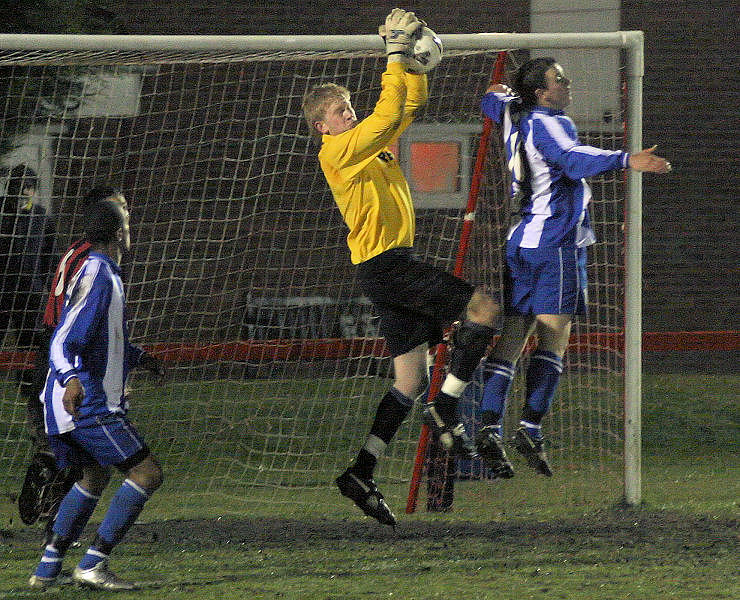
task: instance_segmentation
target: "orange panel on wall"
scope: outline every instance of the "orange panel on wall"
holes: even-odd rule
[[[412,188],[416,191],[435,193],[453,193],[459,191],[460,151],[460,144],[456,142],[411,142],[410,147],[410,154],[409,159]]]

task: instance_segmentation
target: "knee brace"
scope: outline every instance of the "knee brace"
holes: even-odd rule
[[[450,359],[449,369],[451,374],[463,381],[470,381],[474,372],[494,334],[493,328],[470,321],[466,319],[453,334],[453,347]]]

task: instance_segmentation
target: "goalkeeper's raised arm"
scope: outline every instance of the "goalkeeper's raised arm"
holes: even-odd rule
[[[348,229],[347,242],[353,263],[357,265],[357,280],[363,294],[371,300],[380,319],[380,332],[394,361],[395,383],[381,399],[367,438],[352,465],[335,480],[342,495],[348,497],[366,514],[385,524],[395,525],[395,518],[373,480],[376,464],[413,405],[413,401],[427,386],[427,349],[441,340],[445,327],[457,320],[463,321],[455,335],[449,373],[433,404],[428,404],[425,419],[449,450],[471,459],[477,453],[456,414],[457,402],[493,335],[498,306],[491,297],[449,273],[418,260],[414,255],[415,215],[409,186],[395,156],[388,148],[427,101],[427,76],[409,73],[407,67],[415,32],[422,24],[413,13],[394,8],[383,25],[388,62],[381,81],[381,93],[371,115],[358,122],[347,89],[331,82],[312,88],[304,98],[303,109],[309,128],[322,141],[318,160]]]

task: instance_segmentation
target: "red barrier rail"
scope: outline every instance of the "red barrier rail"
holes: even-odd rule
[[[146,347],[164,361],[206,362],[227,361],[257,362],[283,360],[320,360],[367,357],[384,357],[388,355],[383,338],[328,338],[322,339],[232,341],[214,344],[181,344],[157,343]],[[740,351],[740,331],[680,331],[676,332],[644,332],[642,351],[649,352],[688,351]],[[624,343],[623,333],[589,333],[571,336],[568,353],[584,353],[606,349],[622,351]],[[0,370],[33,368],[35,356],[34,351],[0,351]]]

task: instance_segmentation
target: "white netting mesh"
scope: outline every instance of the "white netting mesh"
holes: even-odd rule
[[[336,510],[333,480],[361,446],[379,399],[388,386],[389,360],[383,356],[372,311],[356,287],[345,241],[346,231],[323,178],[300,111],[302,95],[313,83],[333,81],[350,88],[358,117],[369,113],[378,95],[383,58],[376,53],[250,54],[104,53],[0,52],[0,85],[7,93],[0,124],[7,180],[14,160],[34,165],[39,179],[39,204],[48,208],[55,246],[32,272],[28,311],[36,310],[58,256],[79,231],[78,199],[95,183],[106,181],[123,190],[131,206],[133,253],[124,265],[133,340],[165,356],[172,372],[163,388],[138,373],[131,379],[132,417],[163,464],[168,482],[159,497],[177,496],[179,514],[217,514],[248,509],[266,511]],[[560,394],[547,425],[555,468],[612,469],[621,455],[622,383],[621,353],[610,348],[611,336],[622,331],[622,233],[624,184],[618,177],[596,181],[594,215],[600,239],[591,256],[593,314],[574,328],[579,349],[569,353]],[[13,313],[1,337],[0,486],[9,493],[18,488],[30,451],[25,425],[25,403],[16,384],[30,363],[33,347],[20,330],[27,326]],[[479,101],[488,82],[496,51],[465,52],[445,60],[430,76],[431,100],[418,121],[425,124],[481,124]],[[497,143],[490,151],[465,275],[499,293],[506,179]],[[429,260],[452,270],[464,211],[460,209],[419,209],[417,249]],[[421,421],[416,410],[401,430],[377,471],[395,505],[404,499]],[[3,302],[29,286],[29,280],[9,270],[3,277]],[[14,229],[4,257],[41,252]],[[623,145],[621,133],[599,133],[594,140],[583,130],[585,142],[614,148]],[[17,221],[17,204],[6,202],[2,222]],[[522,387],[517,381],[510,419],[517,418]],[[471,135],[469,153],[476,153],[477,135]],[[509,70],[518,62],[512,53]]]

